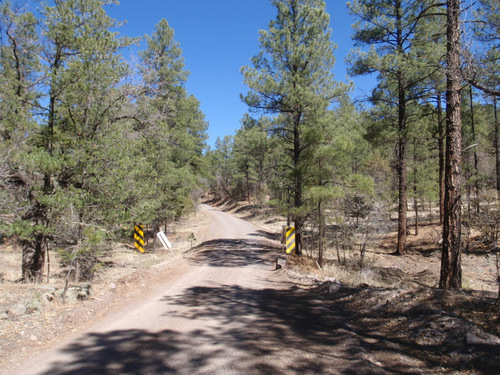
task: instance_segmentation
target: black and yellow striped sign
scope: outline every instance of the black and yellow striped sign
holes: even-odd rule
[[[134,233],[135,247],[142,253],[144,253],[144,233],[143,226],[141,225],[135,225],[134,228]]]
[[[286,227],[286,252],[287,254],[291,254],[295,253],[296,248],[295,247],[295,227]]]

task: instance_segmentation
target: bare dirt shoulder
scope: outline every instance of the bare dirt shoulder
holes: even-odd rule
[[[7,368],[63,340],[76,335],[90,325],[96,323],[106,316],[154,292],[157,287],[170,279],[177,277],[187,270],[184,260],[185,254],[202,241],[206,234],[208,219],[202,212],[196,212],[169,226],[167,234],[173,245],[173,253],[161,248],[141,254],[133,250],[129,244],[122,245],[118,244],[104,256],[99,259],[104,266],[90,285],[90,295],[70,299],[63,303],[61,293],[64,288],[65,269],[59,263],[57,257],[53,253],[51,261],[51,275],[48,283],[36,284],[24,284],[16,282],[20,277],[21,257],[20,250],[4,244],[0,248],[1,261],[0,266],[0,368]],[[77,289],[79,284],[71,284]]]

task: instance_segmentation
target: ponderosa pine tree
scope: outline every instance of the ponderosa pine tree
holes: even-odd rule
[[[424,1],[411,0],[407,1],[399,0],[374,0],[366,1],[356,0],[347,3],[351,13],[359,19],[353,26],[355,32],[353,38],[357,45],[370,46],[369,52],[357,50],[350,56],[351,64],[350,72],[355,75],[368,74],[378,72],[381,83],[371,99],[375,102],[388,103],[394,107],[394,115],[396,127],[397,155],[396,167],[398,179],[398,239],[396,249],[396,254],[403,254],[406,250],[407,222],[407,189],[408,185],[407,176],[407,146],[409,139],[409,107],[422,97],[425,91],[422,85],[427,76],[428,67],[422,67],[422,62],[412,49],[418,27],[430,10],[437,5],[435,1],[429,0]]]
[[[97,258],[96,252],[100,245],[96,243],[97,239],[104,241],[106,232],[119,222],[116,213],[127,208],[119,198],[129,187],[123,171],[131,172],[133,142],[127,142],[126,136],[131,130],[130,124],[121,116],[137,95],[133,87],[123,83],[130,70],[119,51],[134,41],[130,38],[120,37],[110,30],[119,24],[107,15],[103,6],[111,3],[86,1],[72,4],[75,17],[73,56],[69,56],[64,63],[66,67],[57,72],[63,77],[61,82],[52,81],[58,88],[60,83],[66,85],[56,97],[55,111],[56,115],[55,126],[60,137],[53,143],[59,157],[64,160],[56,172],[58,189],[54,192],[54,200],[59,202],[57,209],[62,212],[54,221],[55,230],[53,240],[60,251],[72,264],[75,269],[75,279],[93,277],[93,268]],[[52,27],[59,28],[58,20]],[[84,24],[78,27],[78,19]],[[62,8],[54,12],[65,12]]]
[[[1,36],[0,57],[0,160],[6,160],[0,169],[0,174],[5,177],[0,183],[0,209],[2,231],[18,237],[23,249],[22,278],[26,281],[40,281],[44,273],[44,265],[49,249],[57,249],[75,273],[76,278],[83,273],[91,277],[99,241],[103,241],[122,225],[131,226],[137,219],[146,218],[146,223],[154,223],[180,214],[184,209],[192,206],[192,195],[198,182],[196,174],[202,170],[206,124],[196,99],[187,95],[183,85],[187,76],[180,58],[180,52],[166,21],[160,23],[155,36],[147,38],[148,48],[142,56],[144,85],[131,84],[131,69],[123,60],[119,50],[135,41],[111,31],[120,25],[107,15],[104,6],[117,3],[111,0],[57,0],[49,4],[42,4],[37,17],[7,3],[1,4],[0,21]]]
[[[446,88],[446,78],[443,67],[443,61],[442,56],[446,55],[446,27],[443,16],[445,3],[438,6],[420,22],[416,34],[416,38],[420,41],[414,48],[417,52],[418,58],[422,60],[428,68],[425,73],[426,77],[424,84],[427,88],[428,92],[424,100],[433,105],[434,118],[433,136],[437,144],[438,154],[438,174],[440,223],[442,224],[444,215],[445,169],[445,117],[443,109],[443,105]],[[427,116],[431,111],[426,110],[421,116]]]
[[[109,30],[118,24],[107,16],[103,8],[106,3],[99,0],[77,1],[55,1],[54,6],[45,6],[41,11],[40,19],[36,21],[37,33],[41,36],[40,51],[35,58],[42,58],[37,74],[40,99],[36,119],[38,125],[25,135],[29,149],[23,162],[23,172],[27,178],[23,180],[23,188],[27,192],[26,206],[20,218],[11,225],[12,233],[19,235],[23,248],[22,278],[27,281],[40,281],[43,274],[44,259],[50,242],[57,242],[63,246],[78,238],[78,233],[85,223],[86,211],[82,208],[91,206],[87,199],[96,200],[100,199],[89,181],[97,178],[95,169],[98,164],[93,157],[98,154],[101,141],[108,138],[103,134],[118,134],[110,131],[100,132],[113,122],[116,107],[124,96],[115,89],[122,78],[123,69],[116,52],[130,41],[117,38],[116,34]],[[104,160],[99,173],[105,174],[110,172],[108,164]],[[71,217],[73,211],[78,218]],[[77,234],[68,237],[69,232]],[[114,143],[109,141],[106,146]]]
[[[496,170],[497,190],[500,198],[500,156],[498,136],[498,123],[497,104],[500,97],[500,3],[496,0],[481,0],[477,11],[475,17],[474,29],[476,38],[482,43],[482,49],[471,60],[465,75],[469,83],[487,94],[493,105],[493,110],[495,129],[495,139],[493,145],[496,157]]]
[[[475,51],[468,51],[469,59],[466,69],[462,71],[468,83],[482,91],[488,95],[496,97],[500,97],[500,4],[498,0],[480,0],[480,5],[475,15],[474,29],[476,38],[482,43],[481,48]]]
[[[296,240],[298,253],[301,248],[301,233],[305,218],[304,205],[304,188],[306,184],[305,172],[309,166],[310,161],[306,157],[306,151],[316,142],[307,140],[306,135],[308,129],[316,126],[315,120],[326,110],[331,101],[339,95],[339,85],[333,81],[332,69],[334,64],[333,50],[334,46],[330,40],[329,17],[325,10],[325,2],[321,0],[273,0],[272,4],[277,8],[277,18],[269,23],[269,30],[260,32],[261,52],[252,59],[253,67],[242,67],[244,82],[251,90],[243,99],[252,110],[260,111],[281,117],[274,130],[282,135],[288,158],[289,171],[288,176],[293,185],[293,203],[288,212],[293,218],[296,230]]]
[[[257,124],[252,125],[244,126],[237,131],[234,137],[234,143],[232,157],[234,158],[235,166],[243,181],[242,188],[243,195],[250,204],[253,196],[258,199],[262,192],[262,187],[265,179],[264,175],[267,162],[269,143],[266,132]]]
[[[361,117],[354,104],[345,96],[338,107],[329,111],[317,120],[317,126],[312,130],[319,133],[311,138],[316,140],[316,144],[309,149],[308,159],[310,163],[307,173],[307,181],[304,194],[304,203],[310,216],[310,220],[317,229],[317,237],[318,264],[323,268],[326,245],[327,224],[333,220],[341,223],[346,216],[336,217],[334,213],[339,211],[339,207],[353,207],[352,202],[368,202],[373,194],[373,178],[363,172],[366,159],[369,154],[369,146],[363,138],[365,130],[362,125]],[[352,217],[355,210],[349,211],[345,209],[342,213]]]
[[[210,161],[211,169],[215,172],[212,176],[210,183],[212,193],[216,195],[217,198],[225,198],[232,197],[232,188],[234,185],[234,178],[235,170],[233,161],[231,157],[234,143],[233,136],[225,136],[221,139],[217,137],[215,144],[215,149],[209,152],[207,155]]]
[[[39,55],[39,41],[37,33],[37,21],[34,15],[19,8],[15,8],[9,1],[0,5],[0,114],[0,214],[2,218],[0,222],[0,229],[2,233],[15,234],[12,225],[20,220],[26,209],[32,177],[25,171],[24,164],[30,149],[27,135],[38,129],[34,116],[34,111],[37,107],[37,100],[39,93],[36,84],[40,66],[37,56]],[[24,231],[19,227],[18,236]],[[11,219],[5,221],[6,216]]]
[[[202,156],[207,125],[196,98],[186,95],[185,84],[189,74],[185,69],[181,48],[174,38],[174,31],[164,18],[156,26],[155,32],[150,36],[146,36],[147,48],[140,52],[141,62],[139,69],[143,79],[143,94],[138,101],[140,122],[136,124],[136,134],[141,140],[137,153],[137,159],[144,159],[144,172],[140,182],[142,207],[138,206],[135,215],[136,222],[153,222],[158,226],[170,219],[177,218],[193,205],[191,195],[198,184],[197,174],[202,170]]]

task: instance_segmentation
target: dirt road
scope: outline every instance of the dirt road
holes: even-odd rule
[[[202,205],[201,210],[212,219],[204,243],[194,252],[177,262],[172,271],[172,278],[133,306],[128,306],[76,336],[37,357],[18,365],[5,374],[295,374],[353,374],[420,373],[418,360],[407,358],[397,350],[380,352],[373,344],[377,341],[376,337],[366,337],[364,341],[339,314],[334,314],[310,294],[288,281],[283,273],[274,269],[276,245],[266,239],[266,233],[256,227],[229,214]]]

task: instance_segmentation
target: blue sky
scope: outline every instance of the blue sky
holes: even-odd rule
[[[268,0],[121,0],[120,5],[107,7],[108,14],[118,20],[127,21],[126,25],[118,29],[121,34],[134,37],[154,33],[155,25],[164,17],[175,31],[175,38],[180,44],[185,60],[186,69],[191,72],[186,86],[189,93],[194,95],[200,102],[202,111],[210,125],[208,131],[209,137],[208,144],[213,145],[217,137],[234,134],[244,113],[248,112],[248,108],[240,99],[240,94],[248,92],[248,88],[243,85],[240,68],[245,65],[250,65],[250,58],[259,52],[258,30],[267,29],[270,20],[275,18],[277,12]],[[353,45],[350,38],[353,19],[348,13],[345,2],[336,0],[328,0],[327,5],[332,31],[332,39],[338,46],[336,51],[335,80],[346,81],[346,68],[344,59]],[[361,77],[354,80],[356,87],[353,96],[360,96],[371,89],[374,80],[366,77]]]

